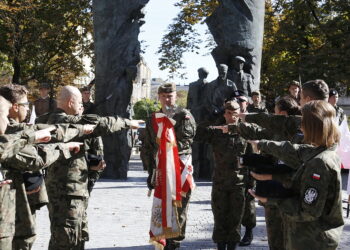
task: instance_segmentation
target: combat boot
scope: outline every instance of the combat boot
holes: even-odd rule
[[[180,242],[172,240],[166,240],[166,245],[164,249],[165,250],[173,250],[180,249]]]
[[[246,230],[244,236],[241,240],[239,244],[239,246],[246,246],[250,245],[253,239],[253,230],[250,228],[246,228]]]
[[[218,242],[217,245],[217,249],[220,250],[226,250],[226,244],[227,246],[226,242]]]
[[[235,250],[237,245],[237,242],[228,242],[227,245],[227,250]]]

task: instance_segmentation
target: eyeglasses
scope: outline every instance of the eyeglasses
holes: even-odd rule
[[[22,103],[17,103],[18,105],[25,106],[29,106],[30,104],[30,102],[24,102]]]

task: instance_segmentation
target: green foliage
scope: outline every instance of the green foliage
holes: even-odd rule
[[[202,23],[205,18],[211,14],[218,4],[218,1],[208,0],[181,0],[174,5],[181,8],[181,11],[173,21],[173,23],[168,26],[168,32],[163,36],[161,44],[157,52],[160,56],[159,61],[159,66],[160,70],[167,70],[169,74],[169,78],[171,79],[175,77],[185,78],[185,73],[179,72],[185,68],[182,59],[184,52],[194,52],[198,53],[199,46],[202,42],[194,27],[197,23]],[[213,41],[209,40],[209,44]]]
[[[350,69],[350,15],[349,0],[266,0],[265,30],[264,37],[261,79],[261,87],[265,94],[276,96],[281,94],[292,80],[305,81],[319,78],[323,79],[332,87],[340,88],[346,86],[349,93],[350,79],[349,75]],[[160,58],[159,65],[162,70],[168,70],[170,76],[184,75],[178,72],[185,70],[182,60],[183,52],[198,52],[198,45],[201,41],[197,36],[194,25],[200,23],[215,10],[220,1],[200,0],[179,0],[176,5],[182,9],[168,28],[168,32],[164,36],[159,50]]]
[[[142,99],[134,104],[133,111],[134,109],[134,114],[133,119],[138,119],[145,120],[154,112],[159,111],[161,107],[159,103],[153,100],[149,99]]]
[[[319,78],[323,79],[332,87],[349,86],[350,61],[348,56],[350,52],[350,41],[349,18],[350,12],[348,0],[325,1],[317,0],[284,0],[274,1],[268,0],[266,4],[265,31],[264,41],[262,71],[262,78],[261,87],[267,91],[273,89],[275,93],[270,93],[276,96],[282,92],[292,80],[298,80],[304,82],[311,79],[315,79]]]
[[[187,101],[188,91],[183,90],[179,90],[178,92],[177,90],[177,97],[176,104],[181,107],[184,108],[187,106]]]
[[[69,83],[83,72],[82,56],[92,56],[92,39],[87,39],[87,35],[92,33],[92,25],[91,0],[49,0],[45,1],[33,0],[0,0],[0,52],[4,54],[8,57],[8,61],[13,67],[14,71],[13,78],[13,82],[23,84],[35,79],[39,81],[51,81],[56,83],[65,84]]]

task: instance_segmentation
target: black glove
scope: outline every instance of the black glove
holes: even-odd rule
[[[147,185],[149,189],[150,190],[154,189],[154,184],[152,182],[152,175],[150,174],[147,179]]]

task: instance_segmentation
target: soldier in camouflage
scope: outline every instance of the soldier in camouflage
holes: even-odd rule
[[[46,189],[41,172],[28,172],[24,173],[18,169],[14,169],[10,166],[4,164],[4,167],[9,169],[7,175],[7,176],[13,180],[13,185],[16,190],[16,225],[15,236],[13,240],[13,249],[31,249],[35,239],[35,211],[48,203],[48,198],[46,193]],[[0,94],[12,103],[11,107],[9,111],[9,123],[6,130],[7,135],[25,130],[27,131],[31,130],[34,131],[39,128],[53,127],[46,124],[33,126],[22,123],[26,118],[29,107],[27,96],[28,91],[24,86],[13,84],[10,84],[0,87]],[[69,128],[64,125],[59,125],[51,138],[53,142],[62,141],[68,141],[82,135],[81,131],[75,128]],[[34,179],[38,182],[43,182],[34,190],[28,191],[23,184],[27,181],[28,178]]]
[[[19,187],[15,186],[19,184],[24,190],[23,183],[15,183],[18,181],[18,177],[14,176],[13,168],[21,173],[21,171],[36,170],[50,165],[54,161],[60,157],[65,156],[70,157],[69,149],[74,150],[79,149],[79,144],[69,143],[71,144],[54,144],[39,146],[26,145],[29,143],[40,142],[46,142],[50,140],[50,130],[47,129],[34,132],[32,131],[25,131],[15,134],[1,136],[0,141],[1,161],[2,165],[0,171],[0,191],[1,195],[0,210],[0,249],[8,250],[12,249],[27,249],[22,247],[12,246],[12,240],[15,233],[15,221],[16,211],[18,212],[16,202],[16,191]],[[0,97],[0,108],[2,109],[0,112],[1,134],[3,133],[7,126],[8,121],[6,115],[8,114],[8,110],[4,112],[4,98]],[[16,180],[14,184],[15,188],[8,184],[12,183],[12,179]],[[24,194],[23,198],[26,199],[26,193],[21,191],[20,194]],[[8,107],[12,107],[11,103]],[[5,181],[1,180],[5,177]],[[21,204],[29,204],[27,202]],[[16,223],[17,226],[18,217]]]
[[[194,118],[188,110],[176,106],[175,102],[176,100],[176,90],[174,84],[164,84],[159,87],[158,92],[159,99],[162,107],[161,111],[176,122],[174,127],[179,156],[184,156],[191,157],[191,144],[192,144],[196,129],[196,124]],[[154,189],[154,183],[152,183],[152,177],[153,171],[156,167],[156,156],[158,149],[158,145],[156,141],[156,135],[152,125],[151,116],[147,121],[141,149],[141,158],[143,163],[144,169],[148,170],[149,176],[147,182],[149,189]],[[178,215],[180,226],[180,234],[177,238],[167,239],[166,248],[168,250],[180,248],[180,243],[185,237],[186,224],[189,202],[191,194],[190,190],[185,197],[182,197],[182,206],[177,208]]]
[[[265,205],[265,216],[269,247],[272,250],[284,249],[284,224],[278,207],[269,205]],[[296,143],[301,143],[301,141],[297,141],[291,137],[284,137],[284,136],[261,127],[253,123],[239,123],[238,125],[234,125],[230,124],[228,127],[228,131],[232,133],[239,133],[244,139],[251,140],[270,139],[275,141],[290,140]],[[275,106],[275,114],[284,116],[289,115],[301,115],[300,110],[298,104],[295,99],[288,96],[279,99]],[[274,175],[274,180],[282,182],[285,187],[290,187],[290,176],[285,174],[283,175]],[[276,159],[276,163],[279,161]]]
[[[270,205],[278,206],[282,214],[285,227],[285,236],[284,249],[337,249],[344,222],[342,215],[341,183],[340,168],[340,160],[336,152],[336,145],[339,141],[340,135],[334,120],[335,112],[332,106],[325,101],[317,101],[311,101],[302,108],[302,128],[304,135],[304,140],[306,144],[297,145],[289,142],[261,141],[252,141],[261,151],[266,153],[271,154],[285,162],[289,166],[299,166],[292,179],[292,187],[297,195],[289,198],[282,199],[259,197],[251,190],[250,193],[263,203]],[[273,175],[263,175],[253,174],[254,178],[261,180],[269,180],[273,179]]]
[[[246,154],[247,145],[246,141],[238,134],[224,133],[216,127],[207,127],[202,124],[198,128],[195,140],[209,143],[213,146],[213,150],[215,159],[215,165],[213,177],[212,198],[211,204],[214,217],[214,229],[212,238],[217,245],[219,250],[231,249],[235,249],[241,238],[240,233],[241,222],[244,212],[246,198],[245,185],[247,174],[247,168],[242,168],[239,164],[239,156]],[[240,105],[235,101],[229,101],[225,103],[224,122],[217,125],[233,124],[237,124],[238,120],[237,116],[240,112]]]
[[[86,160],[86,151],[88,151],[91,145],[86,139],[120,131],[121,129],[138,128],[140,121],[130,120],[117,117],[100,117],[96,115],[80,115],[82,112],[82,97],[80,91],[76,88],[72,86],[64,86],[58,95],[58,107],[56,111],[50,114],[47,118],[47,123],[52,124],[66,123],[75,124],[92,124],[96,126],[93,133],[87,138],[83,140],[84,144],[84,150],[81,150],[73,159],[56,161],[48,170],[46,182],[47,190],[50,202],[48,206],[51,224],[51,237],[49,245],[49,250],[58,249],[84,249],[84,243],[88,239],[86,227],[87,223],[86,214],[87,200],[89,196],[88,183],[89,171]]]

